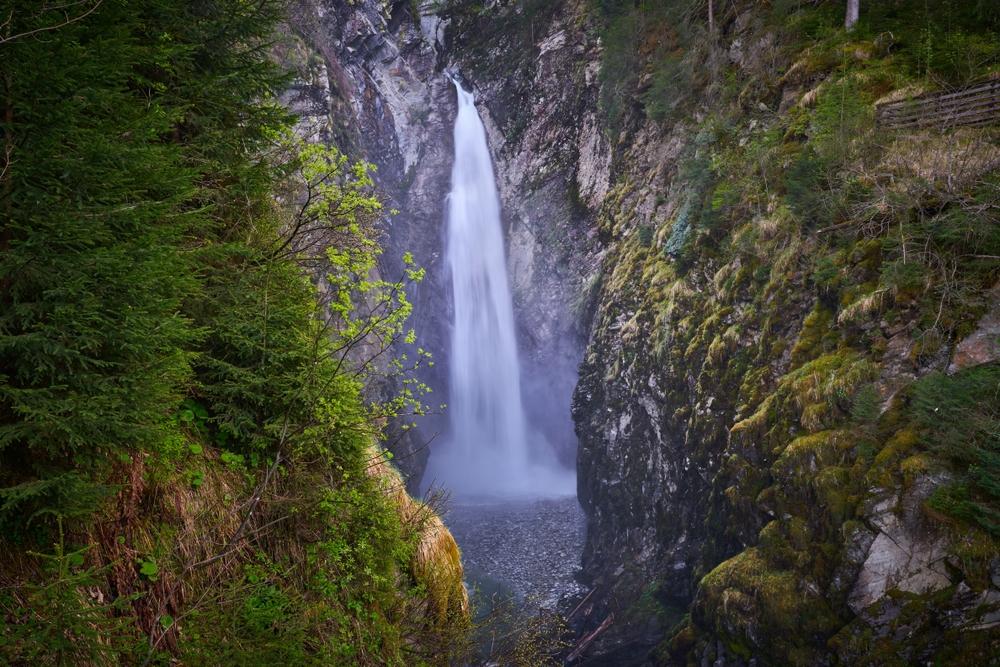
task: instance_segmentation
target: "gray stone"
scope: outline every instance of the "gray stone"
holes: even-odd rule
[[[1000,283],[991,290],[988,296],[990,300],[991,306],[987,313],[980,319],[977,329],[957,345],[948,368],[948,373],[952,374],[968,367],[993,361],[1000,359]]]
[[[913,526],[902,523],[892,511],[885,511],[870,520],[879,528],[879,532],[872,543],[848,599],[849,606],[859,614],[871,605],[880,600],[892,589],[918,594],[924,594],[945,588],[951,584],[945,562],[947,541],[940,537],[917,534]]]

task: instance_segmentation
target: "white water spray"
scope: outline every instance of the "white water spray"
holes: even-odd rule
[[[511,296],[506,269],[498,196],[485,131],[471,95],[456,82],[458,112],[454,129],[455,154],[448,205],[447,260],[453,286],[454,308],[450,366],[450,438],[432,453],[425,479],[442,485],[457,495],[514,496],[554,496],[575,494],[574,474],[558,466],[547,442],[531,430],[525,418],[520,387],[520,373]]]

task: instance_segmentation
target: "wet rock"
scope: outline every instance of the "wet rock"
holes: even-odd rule
[[[948,480],[943,476],[926,476],[914,482],[899,504],[893,496],[871,505],[869,522],[879,531],[867,550],[867,554],[847,602],[856,613],[861,614],[867,607],[880,600],[892,589],[919,595],[930,593],[952,585],[945,559],[948,555],[948,541],[943,535],[925,525],[920,508],[936,487]],[[897,514],[897,503],[902,514]]]
[[[895,520],[887,523],[872,544],[849,599],[850,606],[858,614],[870,605],[879,600],[890,590],[894,588],[911,593],[923,594],[944,588],[951,584],[943,561],[946,554],[944,542],[939,541],[931,542],[915,541]]]
[[[384,252],[378,269],[386,280],[398,280],[404,275],[403,253],[411,252],[417,265],[427,269],[427,278],[412,289],[413,325],[421,347],[432,354],[436,363],[421,370],[418,378],[432,388],[434,405],[447,402],[447,332],[444,326],[448,309],[442,259],[444,204],[448,186],[451,155],[451,124],[455,111],[454,90],[438,63],[446,24],[432,15],[416,20],[411,3],[368,0],[346,3],[335,0],[304,0],[294,4],[290,24],[307,52],[305,63],[297,65],[300,81],[286,94],[294,110],[306,113],[310,126],[320,126],[319,141],[335,144],[353,159],[365,159],[377,165],[376,179],[380,192],[399,213],[385,220]],[[406,475],[410,491],[417,491],[428,454],[427,443],[443,426],[439,416],[432,415],[420,421],[416,430],[389,434],[396,464]]]

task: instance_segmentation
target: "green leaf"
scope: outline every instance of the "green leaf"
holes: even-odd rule
[[[243,456],[241,455],[230,452],[223,452],[220,456],[220,458],[224,464],[231,469],[238,469],[244,467],[245,460]]]
[[[144,560],[139,562],[140,567],[139,571],[141,575],[151,580],[156,580],[159,570],[158,566],[154,559]]]

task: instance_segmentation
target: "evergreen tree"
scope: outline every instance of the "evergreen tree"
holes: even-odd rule
[[[170,415],[191,381],[191,366],[212,311],[201,288],[215,274],[229,272],[271,207],[270,189],[275,169],[263,156],[288,123],[288,114],[272,100],[284,79],[267,56],[281,4],[219,0],[215,2],[101,2],[79,5],[74,15],[39,1],[6,6],[2,56],[4,166],[2,180],[0,259],[0,525],[24,524],[42,507],[65,514],[87,513],[101,495],[109,464],[137,449],[155,449],[171,425]]]
[[[291,140],[289,114],[275,99],[287,81],[269,57],[283,6],[275,0],[82,0],[59,4],[0,0],[0,514],[0,551],[16,555],[0,572],[0,662],[145,664],[169,654],[196,661],[259,664],[262,655],[297,664],[365,659],[366,664],[402,664],[416,636],[430,635],[419,612],[425,585],[410,567],[424,511],[404,510],[394,475],[373,476],[372,465],[385,466],[374,444],[387,418],[419,408],[420,385],[404,381],[402,394],[372,405],[362,393],[375,375],[404,373],[408,363],[382,354],[397,340],[413,343],[405,285],[423,276],[407,256],[402,281],[377,280],[379,202],[372,193],[371,167],[328,149]],[[150,509],[171,492],[183,497],[207,490],[213,477],[230,485],[206,527],[225,533],[202,560],[170,544],[175,533],[194,530]],[[281,484],[281,499],[266,498]]]
[[[184,56],[185,48],[170,40],[147,41],[145,17],[127,4],[106,2],[85,18],[50,31],[29,33],[57,22],[59,14],[25,2],[5,9],[8,34],[29,34],[0,45],[2,53],[4,166],[0,271],[0,525],[25,522],[41,507],[69,514],[92,508],[98,485],[93,474],[132,447],[153,447],[162,435],[166,407],[176,403],[188,374],[187,346],[195,333],[180,308],[183,297],[196,287],[189,259],[179,249],[203,217],[190,205],[195,192],[196,171],[185,163],[182,147],[168,138],[183,117],[184,107],[165,99],[147,75]]]

